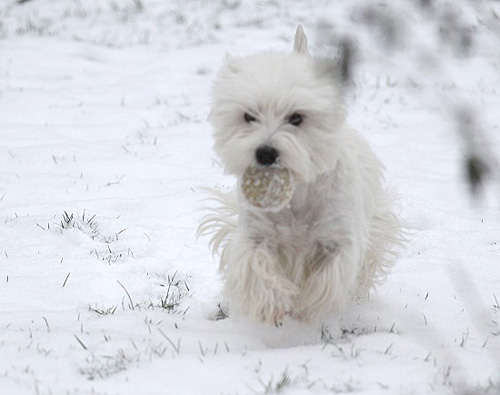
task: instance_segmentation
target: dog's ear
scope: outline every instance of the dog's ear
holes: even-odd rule
[[[303,26],[299,24],[297,27],[294,40],[294,51],[300,53],[304,54],[309,55],[309,52],[307,48],[307,38],[302,27]]]

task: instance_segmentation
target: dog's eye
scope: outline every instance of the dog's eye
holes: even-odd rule
[[[256,118],[251,115],[247,113],[245,113],[244,116],[244,120],[248,123],[250,123],[256,121]]]
[[[296,113],[294,113],[289,116],[288,121],[291,124],[295,126],[297,126],[301,124],[303,120],[303,118],[300,114]]]

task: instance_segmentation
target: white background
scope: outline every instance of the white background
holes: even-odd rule
[[[395,394],[498,393],[500,389],[500,220],[498,183],[492,178],[480,200],[472,200],[463,174],[467,145],[457,131],[457,109],[467,108],[474,116],[468,127],[479,133],[474,150],[482,157],[499,155],[500,55],[499,2],[458,1],[447,7],[438,1],[431,10],[418,7],[419,2],[285,1],[146,1],[32,0],[24,4],[3,0],[0,6],[0,394],[165,394],[328,393]],[[234,317],[216,321],[221,282],[206,239],[195,240],[195,232],[203,213],[200,186],[230,189],[236,181],[224,175],[212,149],[211,131],[206,121],[210,108],[210,85],[227,52],[241,55],[269,49],[290,50],[296,24],[303,23],[314,54],[335,56],[337,40],[348,36],[357,46],[354,84],[346,92],[350,124],[363,132],[387,167],[387,182],[400,188],[403,214],[411,229],[411,240],[388,280],[368,303],[353,306],[321,328],[287,322],[280,328],[255,325]],[[464,56],[455,33],[443,39],[448,20],[457,20],[473,37],[474,47]],[[376,24],[365,20],[367,6],[383,19],[383,27],[395,20],[396,34],[387,38]],[[65,213],[73,219],[63,227]]]

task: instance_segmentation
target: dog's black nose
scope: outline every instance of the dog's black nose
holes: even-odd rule
[[[265,166],[269,166],[275,163],[278,157],[279,157],[279,153],[275,148],[268,146],[260,146],[256,151],[256,159],[258,163],[259,164]]]

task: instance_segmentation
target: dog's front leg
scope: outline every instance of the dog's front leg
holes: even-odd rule
[[[298,288],[291,282],[285,278],[280,268],[276,249],[263,242],[256,241],[247,236],[239,234],[231,243],[222,268],[222,272],[225,279],[225,292],[232,307],[237,311],[256,321],[277,324],[292,310],[292,297],[298,293]]]
[[[318,243],[310,259],[306,262],[305,280],[297,298],[297,306],[296,317],[301,320],[306,321],[320,317],[326,313],[340,311],[351,297],[355,289],[356,279],[360,262],[360,255],[351,241],[344,241],[340,242],[331,240]]]

